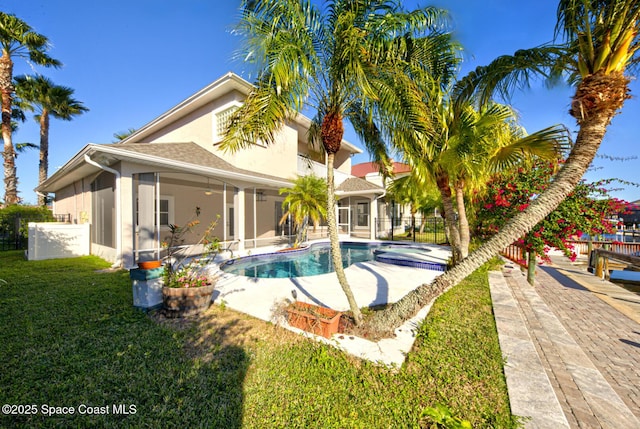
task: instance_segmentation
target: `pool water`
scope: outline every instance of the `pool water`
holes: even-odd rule
[[[221,270],[233,274],[257,278],[291,278],[324,274],[334,272],[329,243],[319,243],[302,250],[276,254],[260,255],[247,257],[223,264]],[[372,245],[365,243],[341,243],[342,262],[343,268],[359,262],[374,261],[374,250],[380,248],[380,245]]]

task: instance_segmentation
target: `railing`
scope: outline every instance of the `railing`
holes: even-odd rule
[[[590,242],[585,240],[575,240],[570,242],[574,247],[574,251],[579,254],[587,255],[589,252],[589,247],[591,242],[591,250],[603,248],[618,253],[630,255],[640,252],[640,243],[636,242],[603,241],[594,241]]]
[[[445,231],[444,220],[440,218],[431,217],[422,219],[418,218],[413,221],[411,217],[405,217],[399,218],[392,217],[392,218],[376,219],[376,237],[385,240],[409,240],[415,242],[422,242],[440,244],[444,244],[448,242]]]
[[[524,267],[527,267],[527,262],[526,253],[523,248],[513,244],[505,248],[501,253],[501,255],[510,260]]]
[[[297,160],[297,170],[298,174],[302,176],[312,174],[318,177],[322,178],[326,178],[327,174],[327,170],[326,165],[309,159],[301,155],[298,155]],[[334,168],[334,180],[336,184],[340,184],[351,176]]]
[[[598,241],[576,240],[571,240],[567,242],[573,247],[574,252],[579,255],[585,255],[589,256],[590,250],[602,249],[618,254],[635,256],[640,255],[640,243],[635,243],[612,241]],[[512,244],[504,249],[501,253],[501,255],[514,262],[526,267],[526,252],[519,246]]]

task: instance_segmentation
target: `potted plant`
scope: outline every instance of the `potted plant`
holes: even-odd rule
[[[208,255],[219,250],[219,241],[217,237],[213,237],[212,233],[218,223],[219,215],[206,229],[203,235],[196,245],[203,245],[203,257],[191,259],[187,264],[186,260],[189,255],[184,255],[180,260],[175,257],[177,251],[184,240],[184,235],[200,223],[197,219],[192,220],[182,227],[175,225],[170,225],[170,235],[165,242],[167,249],[167,256],[165,260],[162,292],[164,313],[168,317],[180,317],[198,314],[208,308],[211,303],[216,279],[209,276],[204,268],[209,262]],[[198,206],[194,216],[201,214]]]
[[[206,275],[203,271],[203,267],[198,260],[183,266],[176,270],[172,270],[165,268],[164,285],[162,289],[163,299],[163,308],[166,316],[172,318],[194,315],[206,310],[211,303],[215,284],[215,280]]]
[[[300,301],[295,301],[286,308],[287,314],[287,321],[292,326],[324,337],[329,339],[334,333],[338,333],[342,313],[333,309],[319,306]]]

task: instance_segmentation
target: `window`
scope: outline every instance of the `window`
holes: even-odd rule
[[[358,202],[356,206],[356,212],[357,220],[356,227],[369,227],[369,202]]]
[[[214,118],[215,138],[217,141],[221,140],[230,124],[231,119],[234,113],[239,107],[238,105],[231,105],[233,106],[223,108],[223,109],[214,112]]]
[[[171,208],[172,208],[169,199],[164,199],[161,197],[159,204],[159,217],[161,226],[167,226],[171,223],[170,218],[172,217]]]
[[[174,224],[174,196],[161,196],[159,204],[159,211],[160,225],[164,228],[168,228],[169,224]],[[136,225],[139,225],[139,206],[138,199],[136,199]],[[154,207],[154,225],[158,224],[157,223],[157,218],[155,215],[155,205]]]

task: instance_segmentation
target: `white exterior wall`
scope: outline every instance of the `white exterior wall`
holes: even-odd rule
[[[279,133],[274,144],[267,146],[254,145],[250,148],[243,149],[233,153],[225,153],[221,151],[215,151],[214,154],[224,159],[239,168],[278,177],[285,179],[295,179],[297,172],[297,144],[298,134],[294,129],[285,126]]]
[[[90,225],[86,223],[81,225],[77,225],[64,223],[48,222],[41,223],[29,222],[28,227],[29,236],[28,239],[28,260],[41,260],[85,256],[90,254]]]
[[[53,214],[71,214],[71,223],[76,224],[89,223],[91,218],[91,204],[90,179],[86,178],[70,185],[60,190],[55,193],[55,200],[53,204]]]
[[[161,143],[194,142],[219,157],[239,168],[287,179],[294,178],[297,172],[296,168],[298,133],[295,127],[284,125],[276,138],[276,142],[270,146],[256,145],[231,153],[219,150],[216,145],[220,140],[215,131],[216,124],[215,117],[216,112],[238,105],[242,102],[242,96],[238,91],[233,91],[200,108],[181,119],[145,138],[144,142]]]

